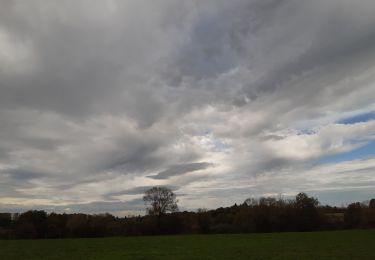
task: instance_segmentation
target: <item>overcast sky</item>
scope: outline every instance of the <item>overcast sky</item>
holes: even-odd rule
[[[156,185],[168,186],[178,195],[180,209],[213,208],[241,203],[248,197],[273,196],[292,196],[301,191],[317,197],[321,203],[336,205],[375,198],[375,2],[371,0],[316,0],[312,1],[290,0],[100,0],[94,1],[0,0],[0,211],[20,211],[31,209],[65,212],[110,212],[120,216],[132,213],[144,213],[142,195],[145,190]]]

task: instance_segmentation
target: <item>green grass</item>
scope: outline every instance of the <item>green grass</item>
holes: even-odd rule
[[[262,234],[216,235],[157,236],[141,237],[107,238],[81,239],[47,240],[22,240],[0,241],[0,259],[78,259],[82,260],[89,259],[375,259],[375,230],[357,230],[355,231],[317,232],[307,233],[284,233]]]

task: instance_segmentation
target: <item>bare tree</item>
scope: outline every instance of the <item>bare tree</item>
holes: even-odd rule
[[[174,212],[178,211],[178,207],[177,204],[178,200],[176,200],[176,196],[173,192],[173,191],[168,188],[164,187],[153,187],[145,192],[143,199],[147,208],[147,213],[150,215],[155,215],[159,216],[164,214],[167,212]]]

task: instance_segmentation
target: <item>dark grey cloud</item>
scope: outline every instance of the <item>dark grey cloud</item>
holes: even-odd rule
[[[158,185],[153,185],[155,186],[141,186],[130,189],[126,189],[122,191],[116,192],[112,192],[105,195],[109,196],[113,196],[130,195],[142,195],[148,190]],[[170,189],[173,191],[175,191],[179,189],[181,187],[177,186],[168,185],[164,186],[162,186]]]
[[[33,179],[42,178],[48,176],[46,173],[36,172],[38,171],[32,171],[23,169],[19,169],[15,168],[17,169],[11,169],[3,171],[3,174],[5,174],[12,178],[13,179],[23,181],[21,180],[25,181]]]
[[[197,163],[189,163],[185,164],[171,165],[168,169],[158,173],[159,174],[148,176],[149,178],[158,179],[167,179],[174,176],[177,176],[192,172],[206,169],[213,166],[213,164],[211,163],[204,162],[201,162]]]

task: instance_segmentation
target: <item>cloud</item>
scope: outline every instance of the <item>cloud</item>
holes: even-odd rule
[[[141,187],[137,187],[126,190],[121,191],[117,192],[114,192],[106,194],[108,196],[113,196],[130,195],[142,195],[148,190],[156,186],[139,186]],[[175,191],[179,189],[181,187],[175,186],[165,186],[165,187],[170,189],[173,191]]]
[[[47,176],[45,173],[41,173],[41,172],[27,170],[21,169],[7,169],[9,170],[5,170],[4,173],[13,179],[18,180],[27,180],[41,178]]]
[[[21,207],[31,205],[76,205],[84,210],[90,202],[98,209],[114,197],[128,200],[135,199],[142,187],[162,186],[179,187],[178,194],[186,194],[181,202],[185,208],[209,207],[241,200],[251,187],[258,195],[289,191],[288,180],[301,189],[318,190],[321,183],[311,180],[311,189],[299,176],[299,172],[307,172],[322,158],[352,151],[373,141],[373,120],[369,117],[375,110],[374,16],[375,4],[370,0],[320,0],[308,2],[295,0],[241,0],[175,1],[171,0],[139,1],[30,1],[2,1],[0,8],[0,202]],[[357,182],[348,188],[349,179],[343,177],[345,183],[337,184],[350,194],[359,194]],[[217,185],[234,189],[221,194]],[[337,201],[337,196],[325,193],[326,200]],[[247,179],[251,180],[250,186],[237,189]],[[371,158],[375,155],[367,150],[362,159]],[[317,174],[323,183],[330,176]],[[351,161],[365,165],[367,161]]]
[[[143,199],[135,199],[128,201],[96,201],[88,203],[76,204],[68,204],[59,206],[55,205],[37,205],[25,206],[13,204],[0,204],[1,207],[4,211],[17,213],[24,212],[28,210],[44,210],[49,212],[62,213],[78,213],[95,214],[107,212],[110,212],[117,215],[127,213],[134,213],[134,214],[142,212],[144,207]]]
[[[206,169],[213,166],[213,164],[205,162],[202,162],[198,163],[192,163],[175,165],[171,165],[168,169],[158,173],[159,174],[148,176],[149,178],[158,179],[167,179],[171,177],[176,176],[182,175],[188,173]]]

